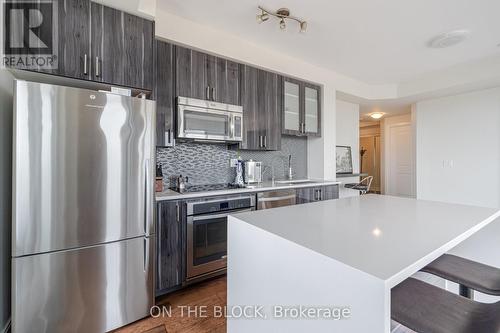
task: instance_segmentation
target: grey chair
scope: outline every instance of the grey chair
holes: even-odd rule
[[[417,332],[424,333],[500,333],[500,302],[490,304],[477,302],[413,278],[409,278],[391,290],[391,316],[393,320]]]
[[[465,297],[472,298],[472,294],[471,290],[475,290],[489,295],[500,296],[500,269],[453,255],[445,254],[437,259],[427,266],[420,270],[459,284],[460,295]]]
[[[370,190],[373,179],[373,176],[368,176],[364,178],[358,183],[349,183],[344,185],[345,188],[353,189],[355,190],[359,190],[361,194],[365,194],[369,192]]]

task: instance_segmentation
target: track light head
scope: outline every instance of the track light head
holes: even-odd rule
[[[281,19],[280,24],[280,28],[281,30],[285,30],[286,28],[286,23],[284,19]]]
[[[305,33],[307,29],[307,23],[306,21],[302,21],[300,24],[300,31],[301,33]]]

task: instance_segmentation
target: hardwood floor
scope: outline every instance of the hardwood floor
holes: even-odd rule
[[[157,305],[166,309],[171,309],[171,313],[157,318],[149,317],[136,322],[112,332],[113,333],[226,333],[226,321],[224,317],[216,316],[213,311],[214,307],[224,307],[227,302],[226,276],[223,276],[198,284],[163,297],[157,300]],[[391,333],[416,333],[393,321],[391,327]],[[198,313],[187,315],[187,309],[188,305],[192,309],[199,309]],[[206,313],[200,313],[201,309],[206,309]]]
[[[226,277],[224,276],[195,285],[166,296],[157,300],[157,305],[171,310],[170,315],[166,312],[157,318],[149,317],[114,331],[112,333],[210,333],[226,333],[226,321],[224,317],[219,317],[214,314],[214,307],[225,307],[227,300],[226,281]],[[188,305],[191,310],[198,309],[197,314],[187,312]]]

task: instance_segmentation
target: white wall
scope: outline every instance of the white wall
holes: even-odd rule
[[[337,100],[336,103],[336,145],[343,146],[351,146],[353,166],[353,173],[359,173],[359,111],[360,107],[358,104]],[[347,197],[359,195],[359,191],[344,188],[343,184],[350,183],[355,183],[359,182],[359,177],[338,178],[342,183],[340,186],[339,197]]]
[[[10,273],[11,251],[11,194],[12,184],[11,180],[12,158],[12,93],[13,82],[12,76],[4,70],[0,70],[0,250],[0,329],[3,329],[10,317]]]
[[[500,88],[491,89],[416,103],[415,109],[417,137],[416,141],[417,153],[417,198],[422,199],[500,208]],[[494,266],[500,267],[500,220],[497,220],[452,250],[452,253]],[[499,300],[477,293],[474,297],[481,301]],[[456,286],[449,284],[449,290],[457,290]]]
[[[417,150],[417,197],[423,199],[452,202],[492,207],[500,207],[500,88],[487,90],[432,100],[417,103],[416,108]]]

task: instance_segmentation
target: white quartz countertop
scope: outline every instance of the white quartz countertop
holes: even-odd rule
[[[228,189],[213,191],[192,192],[180,193],[169,189],[162,192],[156,193],[156,201],[178,200],[195,198],[199,197],[214,196],[235,194],[260,192],[286,189],[311,187],[329,185],[337,185],[342,183],[338,181],[322,180],[311,179],[309,182],[290,184],[281,184],[277,182],[273,183],[269,181],[256,184],[250,184],[247,188]]]
[[[394,286],[442,254],[458,244],[500,216],[499,209],[486,208],[377,195],[366,195],[336,200],[331,200],[234,215],[237,219],[333,259],[384,281],[389,288]]]

